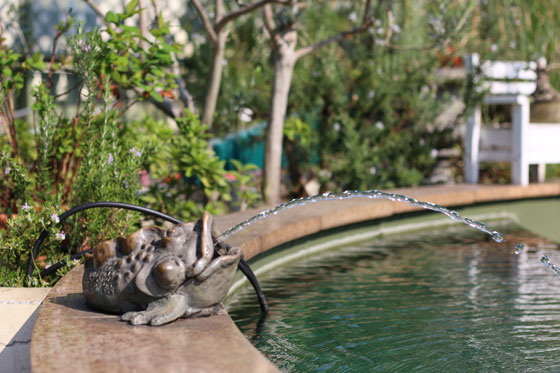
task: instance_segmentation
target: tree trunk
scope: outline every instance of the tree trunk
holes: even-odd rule
[[[214,46],[213,62],[209,77],[209,81],[205,99],[202,117],[202,122],[211,127],[219,93],[222,75],[224,56],[225,48],[227,37],[227,31],[223,30],[218,33],[216,42]]]
[[[284,45],[276,51],[275,58],[275,69],[274,80],[272,88],[269,121],[266,136],[264,170],[264,199],[267,204],[277,204],[280,200],[281,172],[282,146],[284,119],[287,111],[288,99],[292,75],[296,60],[294,55],[295,43],[288,45]]]

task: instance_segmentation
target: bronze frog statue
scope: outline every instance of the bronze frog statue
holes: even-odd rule
[[[120,237],[99,243],[93,250],[93,254],[86,260],[83,281],[83,293],[88,304],[98,309],[115,313],[122,313],[121,320],[127,321],[134,325],[146,324],[153,325],[161,325],[183,317],[195,317],[211,315],[219,310],[221,301],[226,295],[232,284],[241,254],[240,248],[232,248],[221,242],[215,242],[217,235],[213,229],[213,219],[210,213],[204,212],[201,219],[193,222],[180,224],[166,230],[156,227],[144,228],[126,237]]]

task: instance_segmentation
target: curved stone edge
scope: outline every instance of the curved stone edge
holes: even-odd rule
[[[292,209],[284,213],[280,213],[245,229],[234,235],[227,240],[229,244],[241,247],[245,254],[245,259],[249,259],[272,248],[305,236],[341,226],[380,218],[384,218],[403,213],[422,210],[421,208],[408,205],[404,203],[381,199],[354,198],[345,200],[337,200],[310,204]],[[410,196],[422,201],[435,203],[447,207],[464,206],[480,203],[497,202],[511,200],[560,196],[560,181],[525,186],[507,185],[447,185],[389,190],[389,192]],[[265,207],[258,209],[217,217],[215,222],[219,230],[224,230],[272,206]]]
[[[190,320],[180,320],[162,327],[131,326],[119,321],[117,316],[95,312],[88,309],[81,293],[81,278],[84,266],[79,266],[66,275],[53,289],[41,307],[31,342],[31,363],[34,372],[50,372],[61,367],[86,372],[123,371],[217,371],[278,372],[277,368],[249,343],[237,328],[225,310],[216,316]],[[229,239],[228,243],[241,247],[248,259],[279,245],[317,232],[349,224],[415,211],[420,208],[386,200],[357,198],[312,204],[297,208],[297,213],[279,214],[240,232]],[[560,182],[523,186],[495,186],[473,185],[439,186],[392,190],[392,192],[449,207],[528,198],[560,196]],[[265,208],[217,217],[216,223],[221,231],[265,209]]]
[[[83,297],[81,285],[84,265],[80,265],[67,274],[51,291],[41,307],[31,340],[31,366],[33,372],[73,371],[84,372],[130,372],[134,371],[165,372],[203,372],[278,372],[277,368],[243,336],[224,309],[216,316],[193,319],[182,319],[160,327],[132,326],[120,321],[118,316],[94,311],[88,308]]]

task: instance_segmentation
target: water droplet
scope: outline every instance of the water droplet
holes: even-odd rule
[[[502,233],[495,231],[494,230],[491,234],[491,236],[495,242],[502,242],[504,238]]]
[[[519,255],[520,254],[524,251],[525,247],[525,245],[522,241],[521,243],[519,243],[514,246],[515,250],[515,254]]]

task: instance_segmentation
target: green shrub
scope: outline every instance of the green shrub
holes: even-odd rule
[[[175,48],[167,43],[164,38],[168,30],[162,18],[150,32],[153,37],[149,40],[141,36],[138,28],[126,25],[124,21],[139,12],[136,1],[131,1],[123,14],[107,13],[103,30],[85,32],[79,24],[76,34],[70,40],[72,66],[67,66],[79,79],[79,84],[65,94],[77,95],[75,111],[69,114],[59,107],[60,96],[51,91],[53,73],[62,66],[49,63],[45,81],[33,89],[33,123],[10,121],[15,137],[0,136],[0,186],[6,191],[0,198],[3,213],[0,217],[0,286],[41,286],[50,285],[77,263],[72,261],[58,271],[55,279],[40,278],[41,270],[77,252],[90,248],[102,240],[129,233],[140,226],[139,214],[124,210],[97,209],[87,210],[60,223],[59,216],[63,211],[80,204],[95,201],[112,201],[146,204],[186,220],[197,218],[205,208],[217,214],[227,211],[232,194],[237,190],[249,202],[254,201],[257,195],[246,175],[250,166],[239,166],[239,171],[230,172],[237,181],[228,182],[224,165],[209,148],[207,130],[190,111],[175,119],[177,130],[171,130],[168,125],[148,119],[130,124],[125,121],[125,113],[135,103],[148,99],[161,102],[174,86],[174,77],[168,70]],[[24,85],[23,76],[28,69],[45,69],[41,56],[24,59],[0,44],[0,70],[3,78],[0,90],[0,105],[12,99]],[[25,273],[33,244],[43,230],[50,232],[33,264],[34,271],[30,282]],[[138,176],[142,170],[149,170],[156,182],[146,190],[141,189]],[[71,30],[72,19],[57,28],[57,36]],[[3,104],[0,118],[12,118],[9,107]],[[140,47],[140,40],[148,44],[146,49]],[[100,33],[109,35],[104,41]]]

